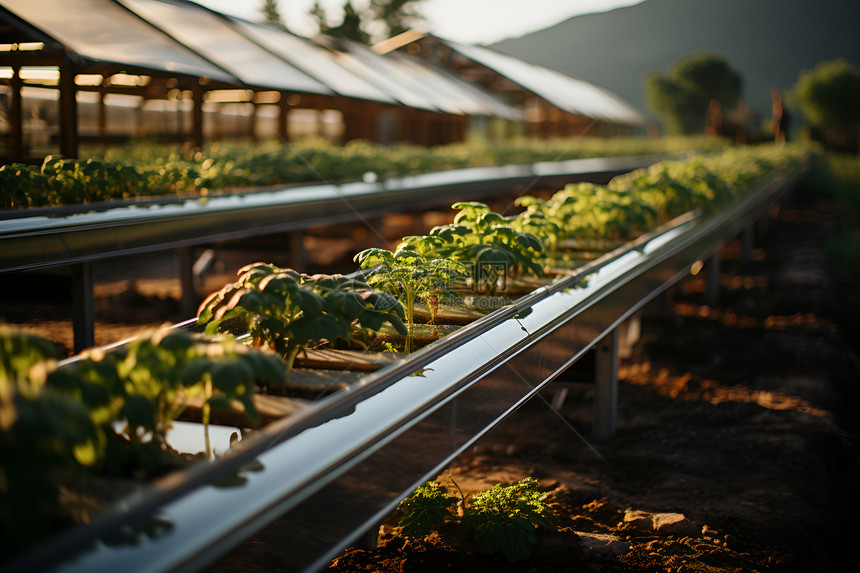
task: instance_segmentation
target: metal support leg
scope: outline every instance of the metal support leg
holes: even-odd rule
[[[190,317],[196,315],[198,303],[195,285],[194,266],[193,251],[191,247],[183,247],[178,250],[179,256],[178,260],[179,268],[179,275],[181,284],[180,305],[180,309],[183,317]]]
[[[607,441],[614,435],[617,425],[618,377],[618,329],[615,328],[595,345],[595,370],[594,419],[593,440],[598,441]]]
[[[94,346],[94,308],[93,285],[93,271],[91,262],[83,262],[72,265],[72,286],[74,349],[76,353],[90,347]]]
[[[706,263],[705,267],[706,293],[705,291],[706,304],[713,306],[717,304],[719,296],[719,287],[720,261],[719,254],[717,251]]]
[[[753,259],[752,254],[755,241],[755,229],[756,225],[753,224],[744,229],[742,236],[742,244],[741,261],[742,265],[750,265]]]
[[[304,231],[293,231],[289,233],[290,258],[293,268],[301,272],[307,267],[307,254],[305,251],[303,243]]]

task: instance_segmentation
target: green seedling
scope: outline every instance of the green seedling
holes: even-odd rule
[[[271,347],[285,358],[290,370],[297,355],[306,348],[324,341],[356,341],[364,331],[377,331],[386,323],[402,334],[406,334],[406,328],[402,321],[404,314],[398,303],[392,296],[373,289],[368,283],[340,275],[305,275],[290,269],[282,269],[270,264],[256,263],[239,269],[239,279],[211,295],[203,302],[198,313],[198,323],[205,324],[208,335],[217,332],[222,325],[237,321],[241,329],[251,334],[255,345]]]

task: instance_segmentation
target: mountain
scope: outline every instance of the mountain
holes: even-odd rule
[[[721,56],[742,75],[744,82],[743,99],[764,118],[770,116],[770,93],[772,88],[790,91],[802,71],[811,70],[817,63],[842,58],[860,67],[860,0],[647,0],[640,4],[602,13],[577,16],[545,29],[488,46],[494,50],[554,69],[610,90],[648,114],[642,77],[650,72],[666,73],[679,58],[698,52],[710,52]]]

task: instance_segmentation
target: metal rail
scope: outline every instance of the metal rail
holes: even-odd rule
[[[92,262],[111,257],[194,247],[200,245],[301,230],[317,225],[359,220],[400,210],[413,211],[450,204],[451,198],[477,198],[539,184],[562,186],[568,182],[596,177],[609,177],[677,156],[662,155],[591,158],[533,164],[461,169],[367,182],[294,186],[243,194],[184,199],[167,198],[133,202],[110,202],[91,205],[0,212],[0,273],[72,265],[75,348],[79,351],[94,344],[93,287]],[[190,253],[185,252],[181,279],[184,305],[194,308]]]
[[[279,559],[281,571],[315,571],[322,568],[344,548],[372,529],[414,488],[437,474],[453,459],[597,345],[611,357],[618,327],[641,307],[689,273],[692,264],[713,255],[721,245],[754,223],[789,187],[803,167],[793,173],[777,173],[735,204],[716,215],[689,214],[608,254],[548,286],[539,289],[394,364],[367,377],[351,389],[328,397],[307,411],[267,426],[221,459],[160,481],[144,494],[104,513],[91,524],[70,530],[16,564],[14,570],[97,571],[195,571],[209,566],[227,571],[265,547],[267,560]],[[597,430],[613,433],[617,384],[610,359],[596,390],[602,401]],[[112,545],[117,531],[138,532],[141,541],[134,545]],[[229,488],[213,485],[226,476],[239,474],[245,482]],[[140,531],[160,531],[145,540]],[[263,543],[242,544],[252,536]]]

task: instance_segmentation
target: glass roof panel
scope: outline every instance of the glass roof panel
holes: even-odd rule
[[[248,39],[230,26],[227,18],[194,3],[177,0],[116,0],[207,59],[218,64],[248,85],[319,94],[331,94],[330,89]]]
[[[646,123],[646,118],[631,106],[613,94],[594,85],[541,66],[535,65],[485,48],[443,40],[452,48],[472,60],[492,69],[565,111],[598,119],[639,124]]]
[[[239,19],[232,19],[234,23],[243,34],[309,75],[319,80],[340,95],[390,103],[396,102],[393,98],[369,82],[339,64],[329,52],[311,41],[294,35],[286,31],[267,25],[255,23]]]
[[[235,78],[168,37],[120,6],[109,0],[3,0],[2,6],[10,12],[60,42],[73,52],[88,60],[114,63],[150,69],[206,77],[223,82],[238,83]]]

